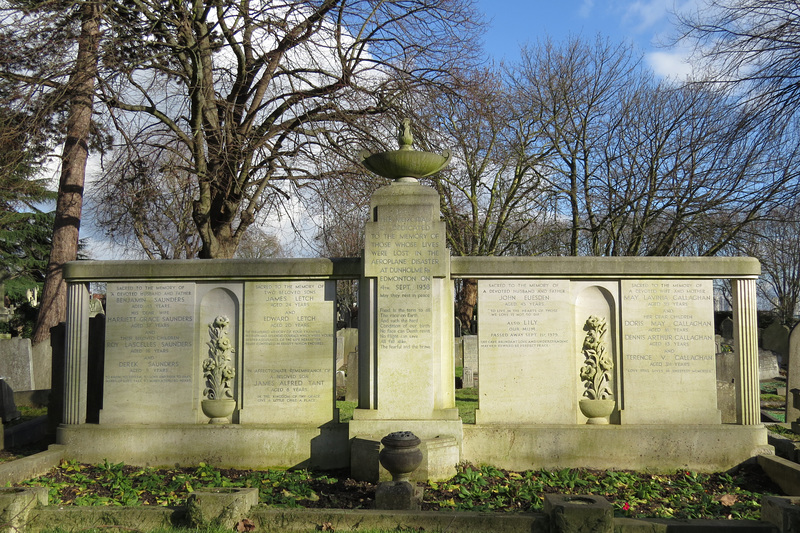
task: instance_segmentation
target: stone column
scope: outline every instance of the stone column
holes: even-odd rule
[[[397,181],[377,191],[372,199],[371,220],[367,222],[364,257],[364,276],[361,286],[362,308],[360,369],[361,387],[359,410],[367,409],[377,411],[369,415],[361,412],[357,415],[383,419],[411,419],[454,418],[436,411],[455,409],[454,392],[452,334],[452,294],[449,276],[449,253],[445,245],[445,228],[439,217],[439,199],[435,191],[414,181]]]
[[[359,404],[349,425],[352,476],[375,482],[387,473],[379,473],[378,454],[381,437],[393,432],[411,431],[422,440],[423,466],[415,472],[419,480],[448,478],[455,474],[454,465],[459,462],[463,432],[455,401],[455,387],[453,367],[453,300],[449,253],[445,244],[445,226],[439,215],[439,198],[434,190],[411,179],[406,181],[402,178],[373,194],[369,221],[366,225],[363,276],[360,281]]]
[[[755,279],[732,279],[731,283],[732,289],[734,333],[734,350],[738,357],[738,385],[736,390],[738,422],[743,425],[760,425],[760,399],[758,353],[756,291]]]
[[[80,283],[68,283],[67,290],[66,330],[64,376],[64,424],[84,424],[86,419],[88,372],[89,295],[88,284]]]

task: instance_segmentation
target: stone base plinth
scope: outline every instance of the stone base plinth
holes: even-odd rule
[[[498,468],[512,470],[577,468],[649,470],[662,472],[683,469],[705,472],[725,471],[755,456],[774,453],[774,448],[767,443],[767,431],[764,426],[714,425],[550,425],[525,426],[468,425],[463,428],[462,460],[477,464],[489,464]]]
[[[330,424],[321,427],[295,426],[256,426],[199,424],[195,425],[107,425],[89,424],[60,426],[57,433],[58,443],[66,445],[64,457],[88,463],[119,462],[142,466],[157,466],[196,465],[203,462],[219,467],[251,469],[260,469],[272,467],[298,467],[328,469],[345,468],[349,465],[349,452],[347,424]]]
[[[376,491],[375,501],[376,509],[385,510],[420,510],[423,497],[423,489],[415,484],[407,481],[387,481],[380,483]]]
[[[596,533],[614,533],[614,510],[610,503],[601,496],[579,495],[545,494],[543,510],[550,517],[550,532],[555,533],[575,533],[589,531]]]
[[[411,474],[410,479],[414,481],[436,481],[449,479],[456,474],[456,466],[461,460],[462,424],[460,420],[351,420],[350,425],[350,436],[351,442],[350,457],[351,475],[356,479],[373,482],[392,480],[391,476],[379,463],[378,455],[382,446],[380,441],[384,436],[397,431],[411,431],[422,440],[420,448],[423,454],[422,464]]]

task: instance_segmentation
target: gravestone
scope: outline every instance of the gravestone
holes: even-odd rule
[[[730,351],[716,353],[716,360],[717,392],[717,407],[720,411],[721,415],[721,420],[723,424],[732,424],[737,422],[736,382],[736,378],[738,371],[738,358],[734,352]]]
[[[478,353],[479,355],[478,341],[479,337],[476,335],[462,335],[463,365],[461,366],[470,368],[476,375],[478,372]]]
[[[476,412],[476,423],[575,423],[575,409],[563,406],[575,403],[575,396],[565,392],[576,388],[576,376],[573,358],[566,356],[573,350],[571,321],[565,321],[562,317],[572,315],[568,280],[478,280],[478,293],[480,311],[478,376],[480,381],[479,394],[479,408]],[[536,402],[529,401],[531,390],[539,391]]]
[[[336,362],[335,367],[337,371],[346,367],[347,359],[347,355],[352,352],[357,348],[358,340],[358,332],[357,328],[341,328],[336,333]]]
[[[3,422],[13,421],[20,418],[21,414],[16,406],[14,398],[14,392],[11,386],[4,380],[0,378],[0,416]]]
[[[12,389],[18,391],[30,390],[35,389],[33,375],[34,377],[33,354],[30,339],[19,337],[14,337],[7,339],[0,339],[0,375]]]
[[[357,349],[347,354],[346,375],[346,386],[345,401],[354,402],[358,401],[359,379],[359,356]]]
[[[468,367],[464,367],[462,377],[462,388],[466,389],[469,388],[474,388],[475,385],[474,376],[472,369]]]
[[[696,424],[720,422],[716,393],[716,366],[713,319],[713,286],[710,280],[622,280],[622,320],[624,327],[625,358],[622,373],[626,386],[623,416],[625,423],[679,423]],[[675,401],[678,394],[681,402]]]
[[[455,337],[453,345],[454,350],[453,354],[455,367],[464,367],[463,348],[463,337]]]
[[[791,330],[789,338],[789,352],[788,363],[786,413],[786,422],[792,424],[792,430],[796,432],[800,432],[800,323]]]
[[[148,282],[127,283],[111,281],[107,286],[105,366],[103,408],[100,414],[100,423],[187,423],[196,421],[200,390],[193,391],[193,384],[199,373],[199,359],[195,349],[199,342],[196,336],[195,310],[196,290],[192,283]]]
[[[779,366],[785,366],[789,351],[789,328],[776,320],[763,331],[761,345],[765,350],[769,350],[778,354],[778,362]]]
[[[773,379],[780,376],[779,360],[779,356],[776,352],[766,349],[759,348],[759,380],[761,381]]]
[[[734,335],[734,325],[733,321],[730,317],[726,317],[722,322],[720,326],[720,333],[724,340],[729,340],[733,339]]]

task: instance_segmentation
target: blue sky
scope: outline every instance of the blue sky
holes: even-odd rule
[[[512,62],[518,58],[520,45],[549,37],[557,41],[576,35],[593,38],[599,33],[616,41],[629,41],[640,49],[649,65],[659,76],[682,76],[689,72],[689,67],[683,60],[686,52],[659,46],[674,32],[671,11],[689,9],[697,4],[696,0],[476,0],[476,8],[482,11],[491,25],[485,37],[485,49],[494,59]]]

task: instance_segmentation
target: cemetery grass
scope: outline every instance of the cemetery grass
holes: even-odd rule
[[[577,470],[509,472],[492,466],[459,465],[457,475],[448,481],[424,484],[423,511],[536,512],[542,510],[544,495],[548,493],[601,495],[610,501],[618,516],[643,518],[759,519],[761,497],[765,494],[780,494],[780,490],[766,477],[757,465],[744,465],[729,473],[702,474],[686,471],[666,475],[616,471]],[[257,487],[260,503],[278,507],[374,509],[375,485],[350,479],[345,471],[320,473],[298,470],[251,471],[215,468],[205,464],[195,468],[155,469],[116,464],[90,465],[67,461],[46,475],[21,484],[48,487],[51,505],[75,505],[182,506],[191,492],[212,487]]]

